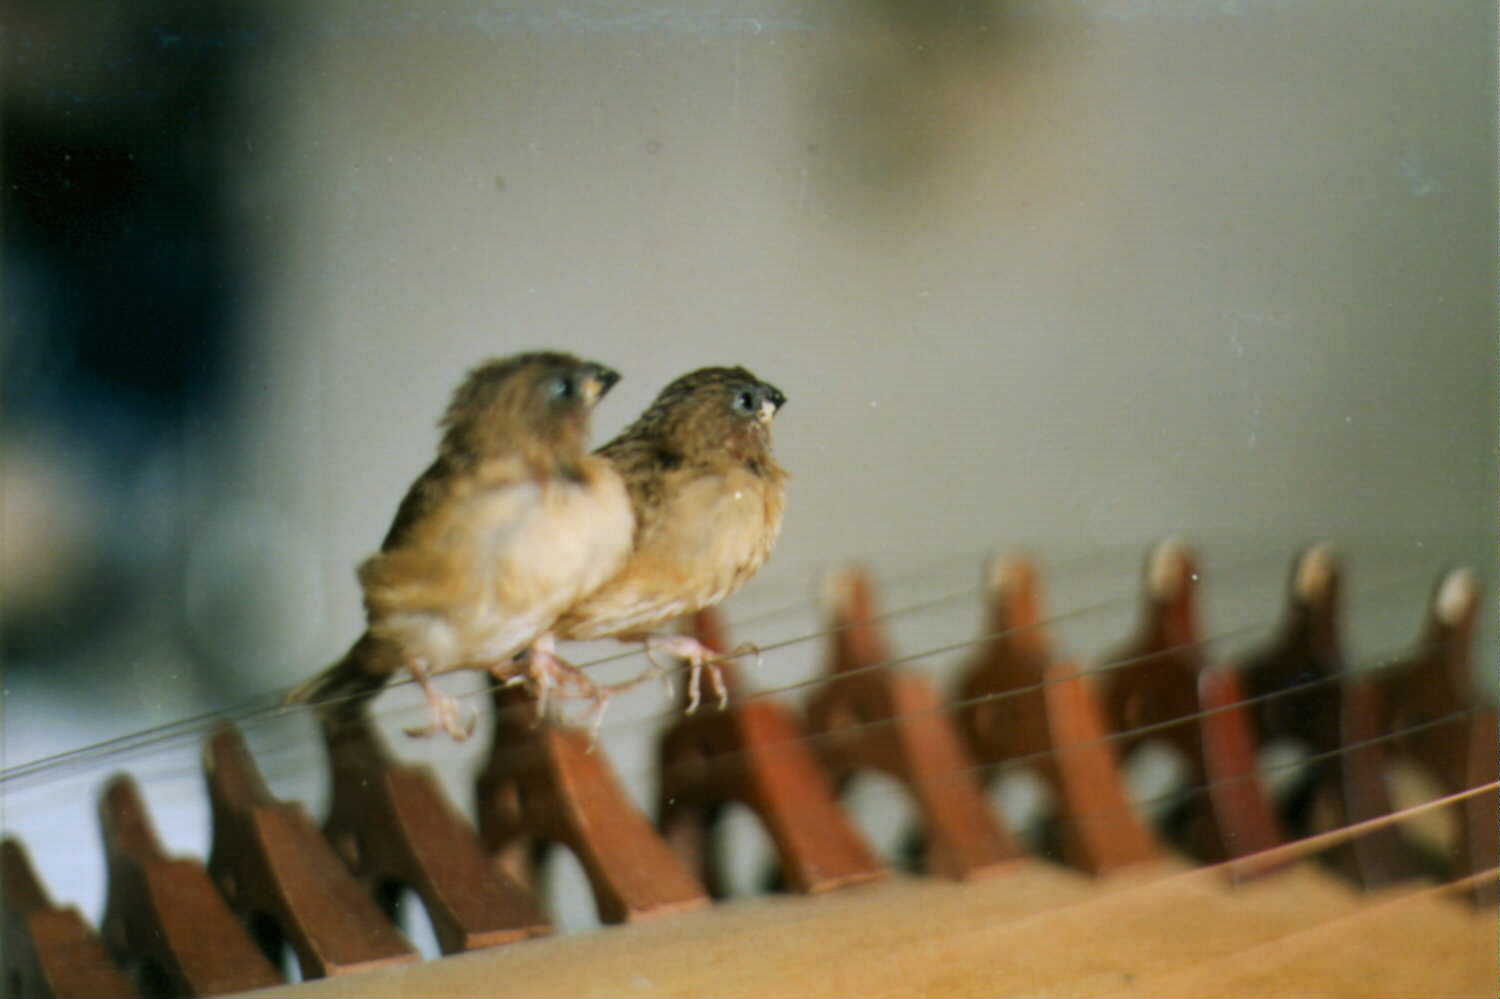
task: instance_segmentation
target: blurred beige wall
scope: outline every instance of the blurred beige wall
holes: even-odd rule
[[[431,456],[435,420],[462,371],[485,356],[540,346],[570,349],[618,366],[627,377],[598,414],[599,440],[619,429],[669,378],[701,364],[745,363],[791,397],[777,428],[777,450],[794,477],[783,542],[756,587],[806,595],[818,567],[859,556],[897,565],[1023,543],[1046,557],[1143,547],[1167,532],[1185,532],[1207,552],[1258,550],[1278,565],[1303,541],[1323,537],[1426,573],[1459,556],[1494,574],[1496,524],[1495,16],[1491,3],[1405,0],[1113,0],[626,3],[450,0],[401,8],[347,0],[295,6],[284,44],[265,66],[263,186],[248,195],[257,207],[262,353],[249,367],[243,399],[253,457],[245,495],[287,519],[280,612],[304,618],[275,651],[282,684],[340,650],[361,624],[352,567],[378,544],[402,491]],[[1410,635],[1417,606],[1394,626]]]

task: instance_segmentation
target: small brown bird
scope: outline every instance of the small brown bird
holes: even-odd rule
[[[672,382],[631,426],[596,452],[615,466],[628,489],[636,520],[632,551],[622,570],[565,612],[552,630],[559,639],[590,640],[608,637],[645,643],[649,657],[660,651],[689,661],[689,711],[697,705],[700,672],[707,666],[722,705],[726,695],[720,675],[710,662],[716,653],[687,636],[652,634],[662,624],[720,602],[746,582],[765,562],[778,536],[783,518],[786,473],[772,456],[770,426],[786,396],[742,367],[710,367],[691,372]]]
[[[367,618],[367,629],[339,662],[290,693],[287,701],[339,701],[336,711],[356,710],[405,667],[425,691],[434,724],[411,734],[428,734],[437,726],[459,740],[470,732],[456,701],[431,684],[432,675],[462,668],[483,668],[510,682],[531,681],[544,691],[560,681],[555,671],[574,669],[551,655],[548,631],[560,614],[619,571],[630,551],[635,521],[622,479],[607,459],[586,453],[591,410],[620,377],[612,369],[565,354],[542,352],[489,361],[473,370],[454,394],[444,416],[437,458],[408,490],[380,550],[358,568]]]

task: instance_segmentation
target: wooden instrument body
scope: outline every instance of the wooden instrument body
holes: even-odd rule
[[[121,994],[126,975],[146,994],[373,995],[745,994],[1376,995],[1489,994],[1500,979],[1496,950],[1494,712],[1478,703],[1466,678],[1478,585],[1460,601],[1435,599],[1425,633],[1408,659],[1370,676],[1343,673],[1325,639],[1338,630],[1332,584],[1316,601],[1294,588],[1288,628],[1238,664],[1204,665],[1187,562],[1164,574],[1160,563],[1182,553],[1162,548],[1154,558],[1148,595],[1138,635],[1087,672],[1051,657],[1034,567],[1014,560],[991,576],[991,618],[949,702],[890,653],[865,574],[847,573],[832,587],[827,670],[804,710],[747,693],[731,667],[729,710],[681,718],[660,736],[658,834],[584,733],[537,719],[518,690],[496,691],[489,758],[476,783],[475,830],[427,770],[398,761],[373,723],[326,733],[333,801],[321,833],[300,804],[275,799],[237,728],[220,724],[205,742],[204,773],[213,809],[213,849],[206,862],[166,857],[130,778],[113,779],[98,800],[111,884],[101,940],[74,911],[52,904],[16,839],[3,852],[7,978],[16,994]],[[1255,709],[1302,693],[1296,683],[1263,689],[1278,668],[1304,659],[1321,648],[1322,672],[1301,670],[1320,710],[1338,721],[1307,769],[1316,781],[1295,809],[1269,795],[1255,752],[1276,713]],[[876,857],[836,800],[852,777],[872,769],[899,783],[916,807],[908,857]],[[1187,755],[1189,779],[1165,814],[1180,817],[1175,829],[1145,822],[1121,778],[1121,759],[1161,732]],[[730,897],[717,825],[729,805],[744,806],[768,829],[782,893]],[[580,860],[607,929],[553,934],[537,876],[540,847],[562,844]],[[1053,789],[1055,838],[1023,837],[984,794],[984,778],[1019,765],[1038,771]],[[444,956],[422,960],[394,924],[393,902],[406,887],[428,908]],[[1442,869],[1423,865],[1402,827],[1438,816],[1451,832]],[[1391,783],[1397,757],[1427,770],[1440,797],[1424,802]],[[727,647],[712,615],[695,622],[702,641]],[[307,982],[274,984],[294,951]]]

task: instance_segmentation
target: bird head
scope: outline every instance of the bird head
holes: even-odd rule
[[[705,367],[683,375],[664,388],[661,393],[626,435],[650,435],[666,443],[670,449],[687,457],[708,457],[721,452],[742,460],[755,461],[770,455],[770,425],[787,398],[779,389],[742,367]]]
[[[519,449],[533,464],[546,458],[575,463],[587,449],[591,411],[621,377],[607,366],[559,352],[535,352],[489,361],[472,370],[455,393],[442,422],[445,449],[472,457],[488,457]]]

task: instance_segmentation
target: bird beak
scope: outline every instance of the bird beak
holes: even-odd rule
[[[619,373],[605,366],[596,364],[590,364],[585,367],[582,388],[586,402],[591,406],[599,402],[621,378]]]
[[[777,388],[768,384],[761,385],[763,395],[757,418],[763,423],[769,424],[776,414],[786,401],[785,395]]]

